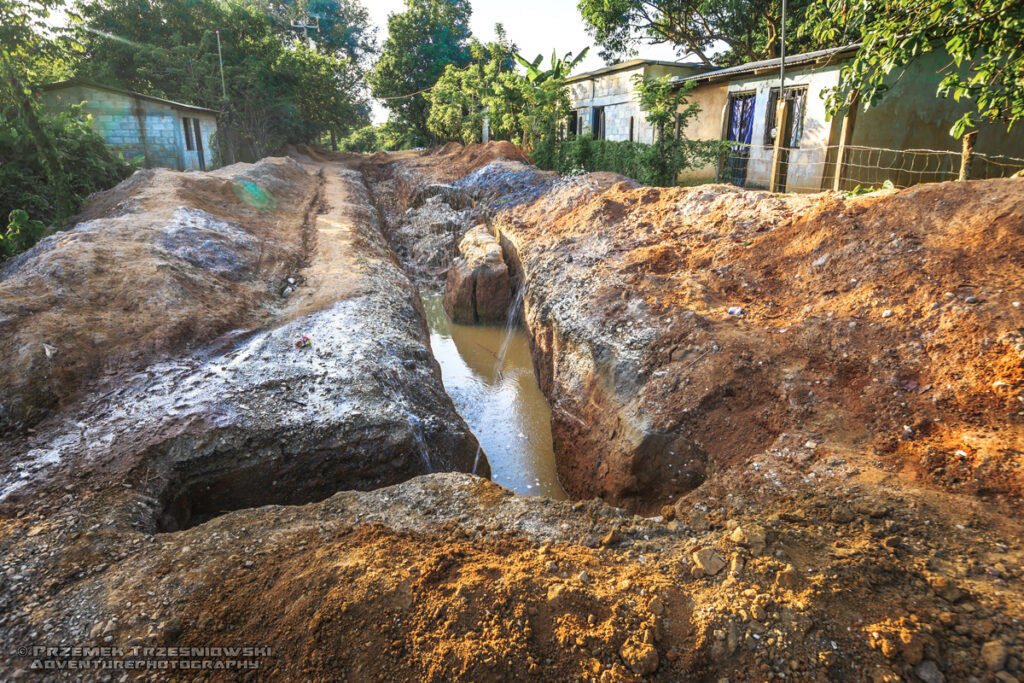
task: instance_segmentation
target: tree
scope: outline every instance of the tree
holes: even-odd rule
[[[485,45],[472,38],[469,46],[470,62],[462,69],[450,63],[426,97],[430,105],[427,124],[430,132],[442,139],[459,140],[467,144],[481,141],[483,126],[486,119],[492,137],[520,143],[523,136],[524,114],[528,95],[525,80],[515,72],[513,57],[515,47],[508,40],[501,24],[496,26],[497,40]]]
[[[681,170],[709,162],[720,150],[718,143],[711,141],[692,141],[685,138],[684,131],[690,121],[700,113],[699,104],[688,102],[687,95],[695,86],[695,82],[687,82],[678,88],[669,75],[656,80],[637,73],[632,79],[639,96],[639,106],[656,133],[649,165],[656,185],[674,185]]]
[[[469,43],[470,36],[469,21],[471,10],[469,0],[406,0],[406,11],[388,16],[388,36],[383,45],[379,59],[369,78],[372,95],[383,100],[395,122],[408,127],[413,143],[424,144],[431,138],[428,122],[430,104],[425,91],[436,83],[450,64],[462,68],[470,62]]]
[[[937,96],[971,100],[975,106],[956,122],[949,133],[959,139],[984,121],[1005,123],[1009,128],[1024,117],[1024,9],[1020,0],[838,0],[817,0],[809,11],[803,32],[822,42],[862,42],[855,58],[842,68],[839,85],[828,95],[827,106],[833,114],[851,105],[858,95],[866,108],[877,102],[886,93],[886,76],[921,54],[943,47],[952,58],[951,68],[939,85]]]
[[[603,48],[601,54],[608,62],[619,56],[635,54],[635,45],[640,42],[675,45],[680,56],[694,55],[706,65],[726,65],[777,57],[781,24],[781,0],[579,0],[578,6],[589,32]],[[790,0],[787,4],[787,51],[791,53],[805,49],[811,41],[796,35],[796,29],[802,22],[802,16],[810,0]],[[715,56],[712,50],[724,43],[728,49],[723,53]]]
[[[79,76],[96,81],[221,110],[218,150],[223,160],[254,159],[275,152],[285,142],[315,142],[325,133],[336,139],[368,123],[369,105],[365,95],[364,75],[356,61],[360,57],[359,43],[328,49],[328,41],[305,40],[295,34],[290,22],[253,4],[225,3],[209,0],[119,0],[80,0],[81,21],[70,29],[82,47],[81,57],[75,66]],[[227,96],[223,97],[216,32],[220,32]],[[341,35],[341,18],[337,17],[332,32]],[[350,21],[366,21],[365,13],[351,15]],[[368,31],[368,25],[351,27],[356,33]]]
[[[49,15],[49,11],[56,3],[51,0],[0,0],[0,93],[5,101],[14,103],[16,114],[23,122],[31,138],[54,197],[56,213],[55,218],[59,222],[70,216],[74,209],[74,202],[57,149],[41,122],[37,107],[27,86],[26,79],[32,76],[31,65],[45,55],[51,55],[56,51],[53,42],[44,38],[45,30],[43,22]]]
[[[295,41],[311,43],[321,54],[332,54],[356,64],[362,65],[376,53],[375,31],[372,27],[366,8],[356,0],[259,0],[258,5],[265,13],[274,19],[277,32],[291,36]]]

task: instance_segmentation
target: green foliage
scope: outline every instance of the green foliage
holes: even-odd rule
[[[571,70],[586,55],[586,49],[574,58],[570,52],[560,59],[555,52],[551,54],[550,68],[542,69],[543,55],[539,55],[531,62],[516,53],[516,48],[507,40],[503,28],[497,25],[498,40],[486,45],[473,41],[470,46],[471,62],[463,68],[449,65],[428,96],[430,106],[428,125],[430,132],[442,139],[457,140],[467,144],[480,141],[485,119],[493,139],[508,140],[529,151],[543,140],[553,145],[560,132],[560,124],[569,113],[569,100],[565,80]],[[515,61],[527,68],[525,75],[515,71]]]
[[[781,9],[781,0],[579,0],[578,6],[589,32],[603,48],[601,55],[610,61],[617,57],[635,54],[635,45],[639,42],[676,45],[680,54],[694,54],[705,64],[728,65],[778,56]],[[787,5],[787,49],[794,53],[810,47],[810,39],[796,35],[796,28],[803,22],[803,15],[811,0],[788,0]],[[723,44],[727,46],[725,53],[715,55],[711,52]]]
[[[38,117],[44,135],[51,140],[58,152],[71,211],[77,211],[89,194],[112,187],[130,174],[135,168],[111,149],[100,134],[93,129],[91,118],[83,113],[79,105],[53,115],[40,110]],[[0,215],[6,215],[15,210],[24,210],[34,218],[48,224],[57,220],[59,213],[57,191],[47,181],[47,175],[23,118],[0,111],[0,157],[5,161],[0,167]]]
[[[877,188],[873,186],[862,186],[858,184],[853,189],[843,193],[845,197],[852,197],[867,194],[878,191],[882,189],[894,189],[894,185],[891,180],[886,179],[880,188]]]
[[[281,5],[273,3],[227,3],[208,0],[78,0],[83,22],[74,25],[70,32],[82,47],[75,66],[79,77],[220,110],[218,150],[223,161],[252,160],[277,151],[283,144],[315,141],[327,132],[341,137],[369,122],[369,104],[365,94],[363,62],[367,59],[369,26],[366,12],[347,1]],[[293,29],[289,11],[299,16],[314,10],[322,12],[321,31]],[[217,30],[221,37],[227,98],[223,97],[217,45]]]
[[[611,171],[633,178],[644,184],[660,186],[676,186],[681,171],[709,163],[719,156],[722,145],[719,141],[695,141],[687,139],[683,132],[690,120],[699,114],[700,108],[694,103],[687,104],[687,94],[694,84],[675,87],[670,78],[652,79],[637,75],[634,80],[641,108],[655,131],[655,142],[651,144],[623,141],[594,140],[589,136],[572,137],[566,140],[545,141],[534,150],[532,157],[538,166],[564,173]]]
[[[449,64],[427,96],[430,107],[427,121],[430,132],[441,139],[460,141],[467,144],[481,141],[484,121],[488,121],[492,137],[521,143],[524,131],[526,103],[529,97],[529,85],[515,70],[512,55],[515,48],[507,40],[503,29],[499,24],[497,41],[484,45],[473,39],[469,47],[471,62],[463,68]]]
[[[517,53],[513,55],[519,64],[526,68],[526,77],[531,84],[537,86],[549,79],[567,79],[573,70],[585,57],[589,51],[589,47],[584,49],[574,57],[571,52],[565,54],[560,60],[557,56],[556,51],[552,51],[549,68],[545,70],[540,70],[540,64],[543,59],[543,55],[538,55],[531,63]]]
[[[378,128],[372,125],[368,125],[357,130],[352,133],[339,144],[342,151],[359,153],[363,154],[376,152],[380,150],[382,142],[378,133]]]
[[[388,36],[382,48],[379,60],[369,77],[372,96],[383,99],[396,128],[404,129],[402,137],[409,139],[410,144],[425,145],[432,139],[428,123],[430,104],[425,92],[440,79],[449,64],[462,68],[470,62],[469,42],[470,38],[469,20],[471,9],[468,0],[406,0],[406,11],[389,15],[388,22]]]
[[[568,175],[573,175],[583,172],[610,171],[632,178],[645,185],[662,186],[675,186],[679,184],[678,177],[683,170],[705,164],[717,158],[721,144],[715,141],[685,141],[678,146],[670,149],[671,156],[667,157],[656,145],[626,141],[595,140],[587,135],[560,140],[552,145],[545,143],[535,148],[532,158],[539,167]]]
[[[30,220],[28,213],[21,209],[14,209],[8,215],[8,223],[6,229],[0,235],[0,261],[6,258],[14,256],[34,246],[45,233],[46,225],[37,220]]]
[[[863,42],[854,59],[842,68],[839,86],[828,95],[827,106],[830,113],[834,114],[850,106],[858,92],[865,109],[880,100],[887,90],[886,78],[890,73],[905,66],[917,56],[941,47],[949,53],[953,63],[938,89],[937,96],[971,100],[974,105],[951,129],[950,134],[958,139],[984,121],[1005,123],[1008,128],[1024,117],[1024,11],[1019,0],[823,0],[817,0],[810,10],[803,32],[820,42],[835,43]]]

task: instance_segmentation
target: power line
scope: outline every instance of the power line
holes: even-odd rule
[[[430,86],[423,89],[409,94],[397,96],[385,97],[376,97],[375,99],[388,101],[389,100],[395,100],[409,98],[413,97],[426,92],[430,91],[434,86]]]

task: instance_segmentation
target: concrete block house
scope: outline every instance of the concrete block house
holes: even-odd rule
[[[831,188],[849,190],[858,185],[879,187],[887,180],[898,186],[955,179],[960,159],[960,142],[949,135],[949,129],[972,104],[936,96],[939,83],[950,67],[951,59],[943,50],[927,52],[887,78],[888,91],[883,99],[869,110],[855,109],[844,116],[828,117],[823,95],[838,84],[841,69],[859,48],[855,45],[788,56],[785,65],[786,124],[781,143],[780,165],[773,189],[777,191],[814,192]],[[683,132],[689,139],[714,139],[735,142],[719,164],[684,172],[684,180],[690,183],[723,181],[754,189],[768,189],[772,183],[772,159],[777,131],[775,120],[780,81],[779,58],[681,76],[678,83],[695,82],[688,99],[701,105],[701,113]],[[992,177],[1014,172],[1024,158],[1024,135],[1000,125],[981,125],[975,150],[980,159],[975,177]]]
[[[659,78],[664,76],[683,77],[707,71],[701,64],[635,59],[567,78],[572,110],[568,123],[568,133],[573,134],[590,134],[596,139],[653,143],[654,133],[639,106],[639,97],[633,83],[633,78],[641,73],[649,78]]]
[[[111,146],[120,151],[128,158],[142,158],[145,168],[164,167],[180,170],[207,170],[215,167],[213,148],[217,127],[217,111],[81,80],[74,79],[45,85],[40,88],[41,99],[48,110],[54,111],[84,102],[84,110],[93,116],[95,126]]]

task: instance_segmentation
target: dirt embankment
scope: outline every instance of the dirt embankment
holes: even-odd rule
[[[599,496],[640,505],[675,498],[713,473],[796,437],[811,459],[854,453],[872,464],[922,479],[951,491],[997,496],[1016,507],[1024,490],[1024,307],[1024,193],[1018,180],[933,185],[861,198],[774,196],[722,187],[659,189],[584,177],[496,217],[495,226],[513,246],[527,279],[526,318],[534,337],[541,384],[554,406],[554,431],[564,484],[576,497]]]
[[[119,623],[140,619],[150,627],[159,605],[143,611],[122,599],[116,586],[83,584],[84,577],[112,577],[147,544],[236,509],[321,500],[340,490],[378,488],[431,472],[460,470],[488,476],[488,460],[444,391],[416,288],[401,270],[380,229],[379,217],[359,172],[334,162],[304,169],[290,160],[275,160],[254,167],[285,169],[316,198],[309,224],[259,213],[258,220],[282,222],[265,232],[264,256],[295,247],[297,269],[292,277],[263,281],[257,269],[244,284],[248,292],[264,292],[233,316],[229,298],[219,320],[251,325],[196,346],[197,339],[162,339],[168,349],[162,356],[153,351],[136,370],[113,364],[22,434],[8,434],[0,444],[0,572],[8,578],[0,587],[0,624],[5,642],[29,641],[42,631],[53,645],[105,640],[101,632],[81,631],[81,625],[102,615]],[[196,212],[189,197],[178,197],[179,209],[134,215],[140,228],[133,234],[128,223],[92,237],[100,249],[120,254],[124,274],[144,268],[188,274],[202,291],[189,298],[171,277],[148,299],[145,289],[134,294],[147,304],[141,320],[103,302],[131,296],[125,288],[104,292],[81,289],[71,303],[60,279],[38,280],[51,298],[79,315],[105,321],[92,329],[147,329],[157,335],[161,305],[172,321],[223,289],[216,268],[249,257],[248,244],[222,243],[246,231],[226,224],[205,227],[204,240],[192,245],[178,217]],[[41,272],[45,263],[60,262],[70,272],[89,274],[92,250],[75,251],[77,231],[36,247],[5,271],[10,282]],[[76,347],[78,317],[64,318],[70,329],[54,359],[91,353]],[[157,191],[166,179],[149,175],[130,181],[129,189],[145,196]],[[149,578],[177,583],[183,574],[171,563]],[[246,199],[283,188],[251,179]],[[210,175],[170,173],[172,182],[207,183]],[[179,548],[189,566],[206,566],[207,559],[185,546]],[[4,652],[7,674],[28,666]],[[20,323],[26,334],[43,324],[30,318]],[[109,219],[97,219],[79,229],[88,232]],[[169,290],[183,298],[161,298]],[[110,282],[97,278],[90,287]]]
[[[183,347],[203,343],[233,329],[252,327],[272,312],[289,277],[294,277],[306,256],[305,229],[320,182],[291,159],[268,159],[254,165],[239,164],[206,174],[143,170],[89,204],[76,227],[43,240],[37,248],[5,264],[0,273],[0,352],[7,360],[0,369],[0,432],[25,429],[64,401],[74,400],[86,384],[106,374],[139,369],[150,360]]]
[[[558,179],[515,161],[501,160],[473,168],[458,168],[442,153],[388,159],[392,197],[414,197],[440,182],[474,201],[475,210],[492,218],[516,277],[525,285],[524,312],[542,388],[551,400],[559,471],[564,486],[576,499],[596,496],[638,510],[699,519],[713,512],[711,526],[728,536],[747,522],[777,540],[767,554],[796,568],[792,585],[812,574],[822,591],[797,602],[848,635],[826,640],[807,663],[791,640],[792,620],[761,642],[726,622],[711,637],[730,653],[752,645],[735,668],[714,661],[716,674],[740,673],[740,679],[772,675],[921,680],[1012,677],[1018,670],[1023,642],[1014,627],[1021,588],[1019,511],[1024,480],[1024,197],[1019,180],[942,184],[852,198],[830,193],[814,196],[779,196],[722,186],[670,189],[644,188],[610,173]],[[791,576],[779,568],[737,592],[729,579],[713,581],[716,603],[733,610],[765,584],[786,585]],[[764,645],[782,650],[759,670]],[[742,608],[737,624],[763,622]],[[691,552],[706,543],[695,535]]]

